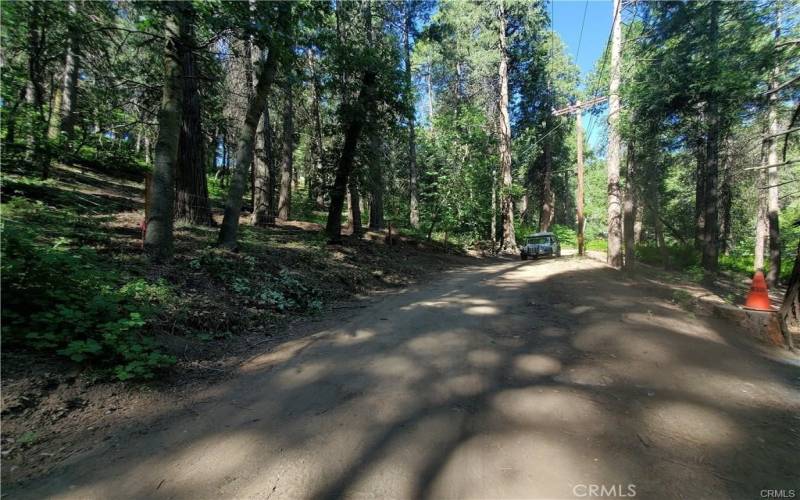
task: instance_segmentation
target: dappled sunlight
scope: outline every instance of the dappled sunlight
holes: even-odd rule
[[[717,411],[686,402],[669,402],[657,403],[654,408],[648,408],[644,410],[644,428],[655,434],[669,435],[673,438],[684,440],[694,445],[721,445],[735,443],[741,436],[741,430],[730,418]]]
[[[573,389],[544,386],[505,390],[500,392],[491,399],[491,406],[493,411],[512,422],[525,426],[538,424],[550,426],[556,425],[565,430],[588,432],[593,434],[602,432],[608,416],[597,403]]]
[[[491,368],[496,366],[502,361],[502,356],[494,350],[484,349],[477,349],[469,352],[467,356],[467,359],[472,366],[479,368]]]
[[[356,329],[353,333],[343,332],[339,332],[334,335],[332,340],[335,344],[342,345],[352,345],[368,341],[375,337],[376,333],[374,330],[366,329]]]
[[[572,498],[574,485],[582,483],[623,481],[627,483],[632,479],[616,471],[618,464],[588,453],[587,444],[582,438],[574,438],[561,433],[555,434],[549,428],[522,430],[511,428],[507,430],[479,434],[471,437],[459,445],[450,455],[433,482],[424,492],[427,498]]]
[[[289,389],[314,382],[322,378],[328,372],[329,362],[305,362],[287,368],[278,372],[276,381],[281,389]]]
[[[501,314],[501,310],[497,307],[493,306],[472,306],[464,309],[464,313],[473,316],[479,316],[496,315]]]
[[[622,321],[628,324],[652,326],[658,326],[668,331],[680,334],[698,337],[722,344],[728,344],[721,336],[704,325],[694,322],[691,323],[680,319],[654,314],[648,311],[647,313],[627,313],[623,315]]]
[[[515,375],[522,378],[529,377],[533,378],[545,376],[554,375],[560,372],[562,368],[561,362],[557,359],[550,356],[535,354],[516,356],[513,362]]]

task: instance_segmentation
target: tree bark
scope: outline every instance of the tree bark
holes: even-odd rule
[[[363,232],[361,210],[361,200],[356,177],[351,175],[349,182],[348,190],[350,203],[349,205],[350,211],[349,215],[352,231],[352,235],[357,236]]]
[[[218,240],[220,245],[235,248],[243,198],[246,187],[248,172],[253,159],[255,136],[259,121],[266,105],[266,98],[275,76],[279,46],[284,41],[277,36],[272,37],[268,49],[268,55],[258,66],[258,80],[254,96],[249,100],[244,122],[239,134],[235,163],[233,169],[226,203],[224,216]],[[279,4],[279,14],[276,26],[282,28],[286,26],[289,16],[291,5],[287,2]]]
[[[624,214],[623,221],[624,229],[623,233],[624,239],[624,267],[628,270],[632,270],[634,266],[635,254],[635,220],[636,216],[635,195],[635,173],[636,165],[634,155],[634,144],[631,143],[628,148],[626,175],[626,186],[624,196]]]
[[[174,172],[178,154],[181,125],[181,103],[182,99],[181,68],[179,61],[179,46],[181,42],[181,28],[184,24],[177,19],[180,13],[180,8],[173,4],[165,20],[165,34],[166,42],[163,60],[165,71],[161,105],[158,115],[158,134],[155,146],[152,187],[149,212],[147,221],[144,248],[150,259],[157,262],[171,259],[173,248],[173,216]]]
[[[542,174],[542,181],[540,193],[541,206],[539,220],[539,231],[544,232],[549,231],[554,218],[555,212],[554,208],[555,196],[552,186],[552,145],[549,137],[544,142],[544,171]]]
[[[317,208],[322,208],[324,204],[323,192],[324,182],[323,158],[324,150],[321,113],[320,110],[321,94],[319,78],[316,71],[315,57],[312,50],[308,48],[308,56],[311,73],[313,94],[312,101],[312,110],[314,125],[312,151],[314,164],[313,171],[310,175],[310,181],[309,198],[314,200]]]
[[[610,71],[608,132],[607,163],[607,197],[608,201],[607,212],[608,235],[607,240],[607,263],[614,268],[621,268],[623,261],[621,244],[622,228],[619,178],[620,180],[620,157],[621,141],[619,129],[619,122],[620,102],[619,91],[621,77],[620,73],[621,57],[621,0],[614,0],[614,20],[612,26],[611,62]]]
[[[706,170],[707,166],[706,155],[706,141],[699,141],[696,146],[695,153],[697,167],[696,168],[695,199],[695,225],[694,242],[696,250],[702,250],[705,231],[705,209],[706,187]]]
[[[341,243],[341,217],[345,196],[354,165],[354,159],[358,142],[365,123],[365,117],[373,107],[377,75],[371,67],[364,71],[358,96],[356,102],[352,108],[345,102],[347,113],[344,141],[340,157],[337,163],[336,172],[330,196],[331,201],[326,226],[326,231],[330,243],[335,244]],[[365,25],[368,45],[372,46],[371,0],[368,0],[365,13]],[[351,205],[358,205],[353,199]],[[343,94],[343,99],[347,98]]]
[[[42,180],[49,178],[50,161],[46,145],[48,122],[44,107],[45,91],[44,84],[45,80],[44,69],[44,53],[46,42],[46,30],[42,23],[42,9],[47,8],[45,2],[31,2],[29,9],[28,44],[28,99],[34,110],[31,135],[31,153],[32,159],[40,171]]]
[[[503,223],[503,236],[502,251],[509,253],[516,253],[518,249],[515,238],[513,199],[511,191],[512,181],[511,134],[508,106],[509,101],[508,80],[508,58],[506,36],[506,16],[504,0],[500,0],[499,17],[499,39],[500,61],[498,73],[500,84],[499,121],[499,130],[500,134],[499,149],[502,193],[501,200],[501,208]]]
[[[294,141],[293,118],[294,118],[292,85],[291,80],[291,75],[287,75],[287,79],[284,88],[285,94],[285,98],[283,118],[283,146],[278,204],[278,219],[286,221],[290,218],[292,186],[291,187],[293,164]]]
[[[415,229],[419,228],[418,189],[418,178],[416,156],[414,107],[411,60],[410,41],[412,26],[412,19],[411,4],[410,0],[405,0],[405,13],[403,37],[404,46],[405,64],[406,91],[408,95],[408,102],[412,104],[408,119],[408,151],[409,173],[409,217],[410,225]],[[372,215],[370,215],[370,225],[372,225]],[[382,209],[381,211],[381,227],[382,225]],[[381,204],[382,202],[382,192],[381,194]]]
[[[68,10],[70,19],[69,24],[69,34],[63,76],[63,82],[60,112],[60,128],[62,132],[66,133],[69,138],[73,136],[76,119],[78,81],[80,62],[80,28],[77,24],[77,9],[75,0],[68,1]]]
[[[383,166],[382,165],[383,159],[381,154],[382,146],[381,136],[376,126],[370,136],[371,145],[370,186],[369,211],[369,229],[373,231],[379,231],[383,229],[384,225],[383,199],[384,193]]]
[[[767,198],[767,206],[769,237],[769,267],[766,278],[769,285],[775,287],[778,283],[780,278],[781,258],[781,237],[779,221],[779,174],[777,166],[771,166],[767,172],[768,193]],[[769,133],[770,137],[767,141],[767,151],[768,165],[775,165],[779,164],[778,145],[778,138],[775,134],[779,133],[779,128],[777,108],[778,104],[778,92],[771,92],[769,96],[768,113]],[[775,67],[772,72],[769,84],[770,90],[777,88],[780,68]],[[780,2],[777,6],[775,33],[776,44],[780,37]]]
[[[202,108],[196,63],[194,28],[194,13],[190,4],[182,4],[183,14],[180,19],[182,36],[181,42],[178,48],[182,74],[182,124],[180,132],[178,160],[175,172],[175,219],[193,224],[210,226],[214,224],[211,214],[206,176],[204,141],[202,126]]]
[[[708,118],[706,134],[707,141],[706,146],[705,203],[704,237],[702,253],[702,265],[705,270],[711,272],[716,272],[718,267],[718,242],[719,236],[718,213],[718,187],[720,123],[719,108],[717,101],[718,97],[718,91],[711,91],[708,101]],[[710,58],[713,62],[717,56],[717,46],[719,7],[718,2],[710,2],[710,16],[709,37],[711,41],[711,49]],[[711,73],[716,75],[716,70]]]

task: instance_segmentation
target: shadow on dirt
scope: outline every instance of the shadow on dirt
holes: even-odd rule
[[[46,479],[14,487],[13,497],[39,497],[43,495],[196,497],[221,496],[262,496],[332,498],[367,494],[378,497],[571,497],[581,484],[633,485],[639,497],[710,497],[757,498],[763,489],[797,489],[798,404],[798,370],[754,355],[741,331],[710,318],[693,317],[668,301],[670,292],[585,261],[564,258],[564,272],[546,273],[551,261],[493,263],[443,274],[436,284],[388,297],[365,314],[322,333],[286,341],[243,366],[241,376],[212,388],[200,402],[120,433],[110,447],[76,459]]]

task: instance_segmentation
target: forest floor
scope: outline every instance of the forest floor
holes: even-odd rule
[[[166,281],[175,296],[151,326],[179,360],[176,367],[146,386],[109,382],[51,358],[2,350],[4,497],[163,497],[167,498],[356,496],[399,497],[573,497],[577,484],[633,485],[640,497],[756,497],[761,489],[799,488],[792,480],[800,434],[800,369],[796,358],[754,343],[746,333],[682,302],[675,291],[698,287],[670,275],[646,271],[627,277],[592,260],[574,257],[524,262],[446,254],[440,246],[405,238],[396,246],[386,246],[382,235],[374,232],[340,247],[327,247],[315,223],[292,221],[265,230],[242,226],[242,250],[236,254],[209,250],[215,229],[178,226],[175,263],[157,268],[146,266],[140,251],[141,184],[61,166],[54,180],[42,184],[4,172],[3,197],[24,196],[96,221],[107,236],[97,250],[123,273]],[[245,299],[260,276],[229,275],[228,260],[248,273],[263,268],[276,276],[288,269],[320,300],[314,310],[268,310]]]
[[[14,498],[97,498],[120,497],[177,498],[328,498],[368,496],[382,498],[571,498],[585,495],[592,484],[645,498],[758,498],[766,489],[798,492],[797,447],[800,442],[800,370],[796,362],[755,349],[746,333],[712,317],[689,313],[671,300],[672,288],[639,278],[627,278],[590,258],[564,257],[537,261],[488,260],[437,274],[437,279],[369,300],[350,314],[297,330],[292,337],[267,347],[240,366],[234,376],[193,394],[187,401],[141,415],[91,452],[74,456],[46,477],[8,490]]]
[[[100,372],[80,369],[68,361],[46,355],[6,348],[2,350],[2,478],[4,484],[40,476],[70,456],[110,439],[118,430],[182,402],[198,390],[230,376],[246,358],[282,340],[298,328],[349,316],[363,307],[360,300],[429,279],[447,269],[475,262],[475,258],[445,250],[440,245],[399,237],[393,246],[385,244],[383,234],[368,232],[360,239],[347,238],[345,246],[327,246],[317,223],[289,220],[265,229],[250,227],[247,214],[243,215],[239,251],[234,253],[213,249],[217,228],[180,225],[176,226],[176,258],[168,265],[150,267],[142,254],[140,224],[143,219],[143,185],[137,177],[125,178],[87,169],[57,165],[50,180],[42,181],[5,168],[2,179],[3,201],[23,200],[45,204],[47,219],[4,209],[3,218],[22,217],[54,246],[60,237],[96,249],[98,263],[109,268],[109,281],[129,282],[141,277],[152,283],[162,283],[167,299],[158,304],[160,312],[148,322],[148,330],[178,360],[175,366],[145,385],[110,381]],[[257,294],[278,292],[301,287],[310,300],[300,303],[300,298],[280,295],[281,303],[267,304],[253,300]],[[213,213],[218,224],[222,219],[218,205]],[[273,288],[263,288],[267,281]]]

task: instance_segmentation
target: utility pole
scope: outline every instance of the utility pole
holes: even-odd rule
[[[555,116],[560,116],[573,113],[576,115],[577,159],[577,182],[576,193],[577,231],[578,254],[582,257],[585,253],[585,243],[584,228],[585,224],[584,207],[584,176],[583,137],[582,114],[583,110],[605,102],[608,98],[605,96],[597,96],[585,102],[578,101],[573,105],[558,110],[554,110],[552,114]]]

